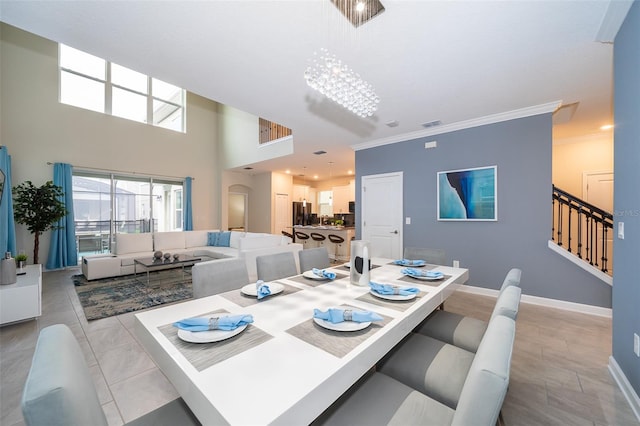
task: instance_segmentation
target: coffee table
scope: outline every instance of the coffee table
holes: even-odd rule
[[[180,254],[177,258],[171,257],[168,259],[161,258],[160,260],[153,257],[139,258],[134,259],[134,276],[136,280],[145,283],[142,281],[138,280],[137,275],[138,277],[137,270],[139,265],[145,268],[146,272],[146,285],[149,286],[150,281],[149,274],[151,271],[177,268],[182,268],[182,278],[184,282],[185,266],[189,266],[194,264],[201,260],[202,258],[184,254]]]

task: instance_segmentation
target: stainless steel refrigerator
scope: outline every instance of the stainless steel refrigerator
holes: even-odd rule
[[[311,219],[312,203],[307,202],[305,207],[303,202],[293,202],[293,206],[292,213],[293,211],[292,225],[311,225]]]

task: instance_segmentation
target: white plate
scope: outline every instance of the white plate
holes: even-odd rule
[[[324,328],[335,331],[357,331],[362,330],[368,327],[372,322],[364,322],[344,321],[340,323],[332,323],[329,321],[313,317],[315,323]]]
[[[178,330],[178,337],[185,341],[193,343],[207,343],[216,342],[228,339],[237,335],[246,329],[248,324],[246,324],[236,328],[236,329],[227,331],[223,330],[212,330],[195,332],[182,329]]]
[[[412,268],[418,268],[426,266],[426,263],[418,265],[404,264],[397,264],[394,262],[395,265],[403,267]]]
[[[381,294],[376,292],[372,289],[370,289],[370,293],[375,296],[379,298],[384,299],[395,301],[400,301],[411,300],[415,298],[416,294],[414,293],[406,295],[394,294],[387,295],[385,294]]]
[[[248,284],[241,288],[241,292],[246,295],[250,296],[257,297],[257,289],[255,283],[253,284]],[[267,283],[271,291],[270,295],[274,295],[280,293],[284,290],[284,286],[279,283]]]
[[[443,275],[439,277],[435,277],[419,276],[414,276],[407,274],[405,274],[405,275],[415,279],[431,281],[435,281],[444,279],[444,275]]]
[[[313,271],[309,270],[310,271],[306,271],[302,274],[305,278],[317,280],[328,280],[330,279],[322,276],[319,276],[313,273]]]

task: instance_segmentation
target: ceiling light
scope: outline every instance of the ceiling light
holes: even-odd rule
[[[384,11],[385,9],[379,0],[330,0],[355,28],[367,22]]]
[[[291,172],[288,168],[285,172],[286,174],[290,174]]]
[[[611,124],[606,124],[608,125],[604,125],[600,127],[600,131],[601,130],[603,131],[612,129],[615,126]]]
[[[304,77],[308,85],[350,111],[363,118],[372,116],[377,109],[380,100],[369,83],[365,81],[356,73],[325,49],[321,49],[319,54],[315,53],[310,66],[304,71]]]
[[[352,170],[348,170],[348,174],[350,175],[354,173],[353,172]]]

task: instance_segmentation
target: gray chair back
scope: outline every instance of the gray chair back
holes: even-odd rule
[[[257,274],[258,280],[271,281],[286,277],[293,276],[298,274],[297,267],[293,252],[283,252],[274,254],[260,256],[256,257]]]
[[[57,324],[41,330],[37,343],[30,371],[23,392],[21,405],[25,423],[29,426],[61,426],[108,425],[97,394],[92,378],[80,347],[67,325]]]
[[[509,286],[520,286],[521,276],[522,271],[517,268],[512,268],[507,274],[500,289],[500,293]]]
[[[299,257],[300,271],[303,272],[316,268],[322,269],[330,267],[330,261],[328,251],[326,247],[320,247],[298,251]]]
[[[445,251],[441,249],[426,248],[406,247],[404,250],[404,258],[414,260],[425,260],[428,264],[445,265],[446,260]]]
[[[491,320],[497,316],[500,315],[506,316],[514,320],[517,319],[521,297],[521,290],[518,286],[510,285],[505,288],[499,295],[491,315]]]
[[[497,421],[508,387],[515,332],[515,321],[505,316],[497,316],[490,323],[475,356],[464,384],[451,425],[495,425]]]
[[[192,268],[193,298],[200,298],[240,288],[250,283],[246,264],[244,259],[240,258],[225,258],[202,262],[195,264]]]

